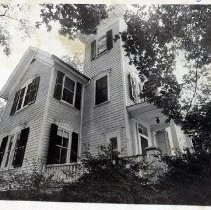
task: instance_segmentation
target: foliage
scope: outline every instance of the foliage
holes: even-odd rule
[[[15,32],[15,37],[19,36],[22,40],[30,36],[35,27],[32,23],[29,16],[26,15],[29,13],[27,13],[30,8],[31,7],[27,4],[13,4],[7,3],[3,4],[0,4],[0,44],[3,48],[3,52],[8,56],[11,52],[12,44],[11,42]]]
[[[86,156],[82,161],[83,166],[85,170],[84,174],[79,178],[77,182],[71,184],[64,187],[61,193],[61,197],[62,201],[85,202],[97,202],[120,203],[149,203],[149,196],[145,195],[144,189],[146,189],[146,192],[150,191],[147,186],[148,181],[149,183],[148,177],[144,178],[140,177],[139,174],[141,169],[145,169],[146,165],[143,163],[137,163],[129,159],[121,157],[118,152],[114,151],[111,146],[100,146],[99,151],[97,156],[93,156],[88,152],[86,152]]]
[[[82,33],[87,34],[96,33],[96,28],[98,24],[99,24],[101,20],[106,18],[108,14],[108,6],[104,4],[68,4],[43,4],[42,7],[40,17],[41,15],[42,20],[41,22],[37,22],[37,26],[38,28],[41,24],[45,24],[48,31],[52,30],[52,22],[59,22],[61,28],[59,29],[59,33],[68,37],[72,39],[75,37],[76,33],[80,31]]]
[[[79,59],[77,54],[76,54],[72,57],[66,55],[61,57],[62,60],[68,64],[69,64],[73,67],[80,71],[83,71],[83,62]]]
[[[183,154],[179,154],[179,153],[175,156],[168,157],[168,156],[164,157],[163,160],[168,166],[168,171],[160,177],[159,184],[157,189],[161,192],[161,197],[165,197],[168,203],[168,204],[193,205],[210,205],[211,203],[210,196],[211,198],[211,179],[210,181],[211,173],[211,153],[206,152],[203,150],[199,150],[193,153],[188,150]]]
[[[41,166],[33,164],[33,166],[27,167],[22,168],[22,170],[14,169],[0,173],[0,199],[11,200],[53,200],[57,198],[57,192],[63,183],[64,185],[64,180],[58,177],[56,180],[54,174],[46,172],[48,171]]]
[[[144,84],[143,92],[140,96],[146,98],[150,103],[154,103],[157,107],[162,109],[164,114],[170,119],[174,119],[175,122],[180,124],[185,132],[196,139],[194,132],[199,133],[199,127],[191,125],[194,118],[198,125],[203,117],[201,112],[195,110],[203,110],[205,105],[210,101],[211,85],[203,85],[211,81],[208,76],[209,65],[211,63],[210,32],[211,9],[210,5],[154,5],[149,7],[137,5],[137,11],[128,11],[124,16],[128,27],[126,31],[119,34],[123,41],[126,54],[130,60],[130,64],[133,64],[139,72],[140,77]],[[180,85],[175,76],[176,62],[178,55],[184,53],[185,61],[188,72],[184,75],[182,83]],[[211,119],[208,115],[206,118],[210,123]],[[159,95],[156,94],[156,90],[159,90]],[[191,131],[187,130],[191,127]]]

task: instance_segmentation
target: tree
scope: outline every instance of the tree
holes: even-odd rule
[[[200,124],[202,116],[202,110],[211,108],[207,104],[210,100],[211,86],[206,86],[202,84],[205,82],[210,82],[208,75],[209,65],[211,62],[210,38],[211,32],[210,26],[211,20],[211,5],[155,5],[147,7],[142,7],[136,4],[137,12],[129,11],[124,15],[128,28],[120,36],[124,42],[124,46],[126,53],[130,60],[130,64],[135,65],[144,84],[143,92],[141,96],[147,98],[150,103],[154,103],[157,107],[162,109],[164,114],[170,119],[174,119],[176,123],[179,123],[184,131],[192,137],[197,133],[202,133],[197,126],[191,126],[192,123]],[[184,52],[188,73],[184,75],[182,84],[179,84],[174,74],[176,57],[180,51]],[[210,141],[210,132],[209,130],[206,141]],[[156,89],[160,90],[158,95],[154,94]],[[210,124],[209,115],[205,117]]]
[[[59,22],[60,26],[59,32],[60,34],[72,39],[76,37],[74,36],[79,32],[86,34],[96,33],[96,28],[102,19],[105,19],[108,15],[108,11],[110,7],[104,4],[48,4],[43,4],[42,7],[40,17],[41,15],[42,20],[41,22],[37,22],[37,27],[38,27],[42,24],[46,25],[48,31],[52,30],[52,22]]]
[[[83,70],[83,63],[79,58],[79,56],[80,55],[76,54],[75,55],[71,57],[66,55],[61,57],[62,60],[68,64],[69,64],[78,70],[81,71]]]
[[[25,37],[30,37],[31,32],[34,30],[35,26],[31,24],[30,17],[25,16],[25,12],[29,10],[30,6],[31,5],[25,4],[18,4],[14,5],[9,3],[5,4],[0,4],[0,44],[3,48],[3,52],[8,56],[11,52],[11,48],[12,44],[11,43],[13,35],[9,29],[9,26],[12,26],[13,32],[15,31],[17,36],[18,33],[22,39],[27,38]]]

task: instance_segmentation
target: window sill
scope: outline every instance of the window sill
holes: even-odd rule
[[[110,100],[109,100],[107,101],[106,101],[96,105],[94,105],[94,107],[98,107],[105,104],[110,103]]]
[[[28,107],[32,104],[34,103],[31,103],[23,107],[17,111],[12,115],[10,116],[14,116],[19,113],[25,110],[26,108],[27,110],[27,106]]]
[[[70,107],[71,108],[75,110],[80,111],[80,110],[76,108],[76,107],[69,103],[63,100],[55,99],[57,100],[61,103],[65,105]]]
[[[92,58],[91,61],[93,61],[98,58],[102,56],[100,55],[103,55],[107,53],[108,52],[110,51],[108,50],[106,50],[96,55],[96,57]]]

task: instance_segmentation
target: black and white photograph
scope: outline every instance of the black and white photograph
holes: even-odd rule
[[[86,205],[94,204],[96,208],[102,208],[99,204],[109,204],[108,209],[114,209],[116,204],[122,208],[133,207],[140,209],[147,206],[152,209],[160,207],[195,207],[209,208],[211,204],[211,2],[203,1],[174,2],[170,4],[161,1],[143,2],[90,2],[75,1],[61,2],[19,2],[15,1],[0,2],[0,205],[5,209],[4,204],[12,203],[15,210],[15,202],[52,204],[59,205],[80,204],[86,204],[81,208],[86,210]]]

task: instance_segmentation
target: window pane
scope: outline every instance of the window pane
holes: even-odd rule
[[[68,139],[69,137],[69,133],[65,131],[63,133],[63,137]]]
[[[108,87],[107,76],[105,76],[96,81],[96,105],[104,102],[108,100]]]
[[[55,164],[59,164],[60,162],[60,152],[61,148],[57,146],[55,146],[54,155],[54,159],[53,163]]]
[[[62,146],[67,148],[68,146],[68,138],[63,138],[63,145]]]
[[[148,136],[148,133],[147,128],[140,124],[139,123],[138,128],[139,133],[144,134],[146,136]]]
[[[67,102],[71,104],[73,104],[73,96],[74,96],[73,92],[69,91],[68,89],[64,88],[63,92],[63,96],[62,99]]]
[[[98,40],[98,54],[106,50],[107,48],[107,37],[105,36],[103,37],[102,38]]]
[[[66,163],[67,149],[66,148],[62,148],[61,151],[61,156],[60,163]]]
[[[67,77],[65,77],[65,82],[64,87],[72,91],[74,91],[75,82],[70,79]]]
[[[62,137],[61,136],[57,136],[56,142],[56,146],[57,145],[61,146],[62,144]]]

